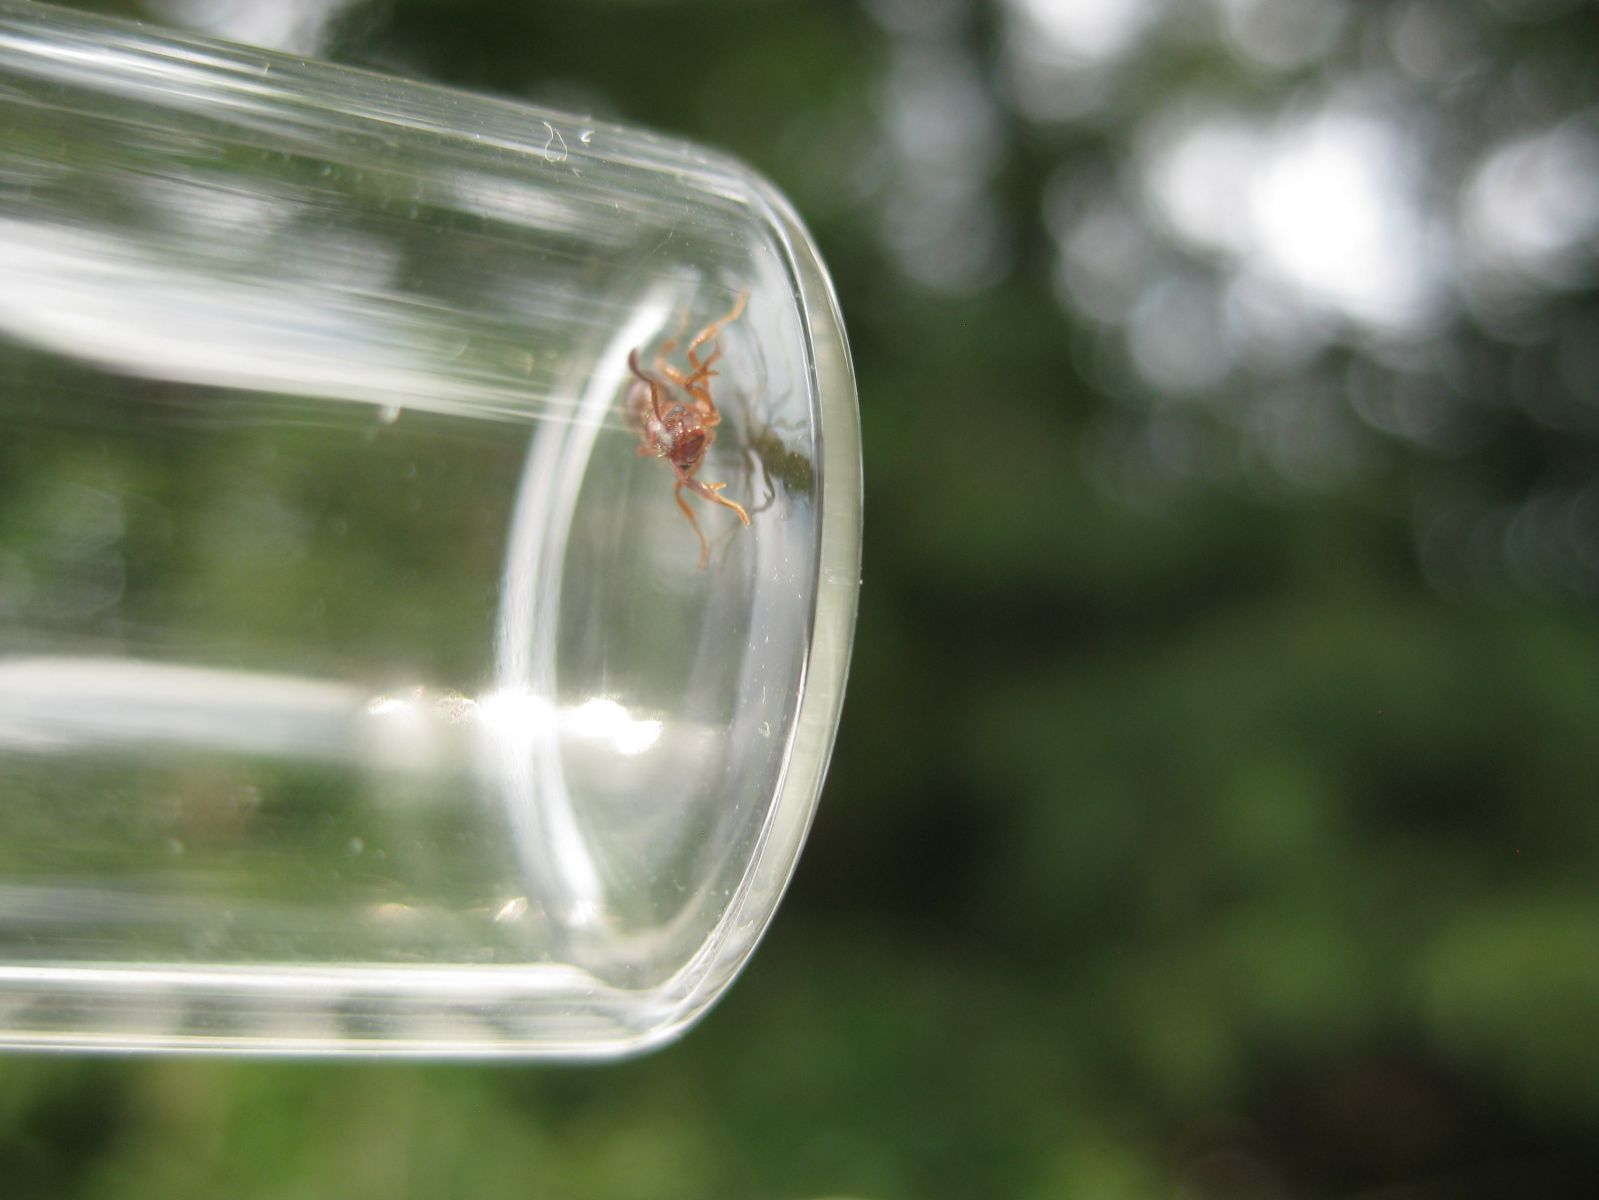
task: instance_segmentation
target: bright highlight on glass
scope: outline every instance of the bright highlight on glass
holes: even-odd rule
[[[755,946],[790,875],[815,803],[839,711],[859,574],[859,464],[852,374],[832,294],[813,247],[782,199],[740,165],[637,131],[0,1],[0,444],[0,1045],[75,1048],[575,1056],[619,1054],[669,1039],[717,998]]]

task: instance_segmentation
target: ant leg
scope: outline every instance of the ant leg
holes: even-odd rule
[[[693,490],[707,500],[732,510],[746,527],[750,525],[750,518],[748,512],[736,502],[724,497],[719,493],[728,485],[724,483],[707,483],[697,479],[679,480],[679,487],[686,483]]]
[[[739,319],[744,309],[747,299],[747,292],[740,292],[729,312],[723,317],[702,329],[690,343],[685,353],[691,365],[698,371],[702,365],[696,354],[699,347],[717,336],[723,328]]]
[[[723,355],[719,339],[713,343],[714,347],[712,352],[703,362],[691,351],[687,354],[694,369],[689,378],[695,381],[701,378],[707,378],[713,375],[709,368]]]
[[[650,397],[649,404],[657,420],[664,421],[664,415],[661,409],[661,393],[663,388],[659,381],[641,369],[638,362],[638,352],[636,348],[629,352],[628,365],[633,374],[648,387]]]
[[[672,364],[667,358],[675,349],[677,344],[675,339],[663,343],[657,354],[654,367],[672,383],[690,395],[698,407],[702,407],[707,398],[707,389],[702,382],[703,374],[697,370],[691,374],[687,374]]]
[[[674,337],[662,343],[657,353],[655,364],[656,370],[673,384],[688,393],[703,416],[708,415],[710,423],[716,423],[718,416],[714,401],[710,394],[708,380],[716,375],[710,368],[720,357],[722,352],[719,343],[708,357],[702,361],[698,353],[700,347],[717,336],[724,327],[736,320],[742,314],[748,294],[740,292],[730,312],[703,328],[688,345],[685,353],[692,369],[686,373],[671,364],[667,357],[678,349],[678,338]]]
[[[667,356],[671,351],[674,343],[666,343],[656,357],[655,368],[675,385],[689,393],[699,407],[709,404],[715,406],[709,395],[708,380],[718,374],[709,369],[721,355],[720,347],[702,363],[696,361],[695,368],[691,373],[686,373],[669,362]]]
[[[690,395],[706,424],[713,425],[720,422],[720,415],[710,391],[709,381],[719,375],[710,368],[721,358],[723,351],[718,340],[712,353],[702,362],[691,351],[689,356],[695,370],[678,379],[679,385]]]
[[[668,362],[663,351],[656,359],[656,369],[674,384],[683,390],[690,390],[689,376]]]
[[[635,375],[637,379],[648,385],[655,385],[652,377],[642,370],[639,364],[638,349],[634,348],[629,352],[627,361],[630,371]]]
[[[708,381],[719,374],[710,369],[721,357],[722,349],[718,341],[709,357],[702,362],[691,358],[695,369],[685,379],[682,386],[698,398],[704,393],[708,399]]]
[[[709,557],[709,544],[693,512],[681,493],[685,485],[685,481],[680,477],[676,482],[674,488],[674,497],[678,506],[689,522],[700,544],[701,549],[698,564],[699,568],[703,569],[707,565]]]
[[[720,419],[715,402],[710,393],[709,380],[717,374],[710,369],[722,356],[722,348],[718,339],[722,330],[741,316],[747,301],[747,292],[740,292],[728,314],[709,324],[699,332],[686,348],[685,355],[692,369],[682,385],[695,401],[697,407],[708,424],[716,424]],[[713,349],[703,361],[697,351],[708,342],[713,342]]]

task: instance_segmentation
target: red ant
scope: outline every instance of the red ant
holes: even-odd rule
[[[686,374],[665,360],[676,347],[676,338],[664,343],[656,359],[655,369],[689,398],[686,402],[671,401],[667,383],[640,368],[637,348],[628,353],[629,368],[638,381],[630,386],[626,402],[629,419],[638,431],[643,444],[635,452],[641,457],[665,458],[675,471],[674,498],[700,541],[699,567],[704,568],[709,559],[709,544],[682,492],[685,486],[706,500],[733,510],[746,527],[751,517],[741,505],[718,494],[728,485],[696,479],[722,418],[710,391],[709,381],[718,374],[710,369],[722,354],[719,340],[703,361],[698,354],[701,347],[717,338],[723,328],[740,318],[748,297],[741,292],[728,314],[702,329],[687,346],[684,354],[691,368]]]

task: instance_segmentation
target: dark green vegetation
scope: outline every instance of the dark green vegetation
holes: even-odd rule
[[[587,1070],[9,1059],[0,1064],[0,1189],[9,1197],[685,1197],[1446,1198],[1590,1195],[1599,1167],[1599,624],[1599,343],[1596,10],[1560,0],[1058,5],[1062,10],[1153,13],[1153,25],[1025,31],[1045,3],[503,3],[498,0],[393,0],[353,7],[332,25],[326,56],[648,125],[728,148],[772,177],[809,220],[834,271],[859,373],[868,485],[865,578],[851,694],[822,810],[791,895],[745,978],[684,1043],[637,1063]]]

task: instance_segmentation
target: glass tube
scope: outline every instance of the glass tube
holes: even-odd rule
[[[693,146],[523,106],[0,0],[0,1045],[77,1048],[583,1057],[624,1053],[668,1040],[706,1009],[749,956],[791,873],[817,798],[839,711],[858,588],[860,473],[853,379],[837,307],[813,245],[783,200],[747,168]]]

